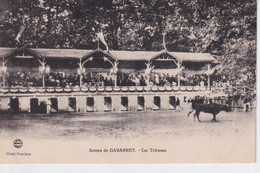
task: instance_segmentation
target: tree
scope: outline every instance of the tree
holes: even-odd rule
[[[213,55],[222,63],[222,67],[219,72],[234,78],[238,79],[246,73],[255,75],[256,63],[256,0],[225,0],[221,1],[217,0],[136,0],[33,0],[1,0],[0,15],[0,47],[16,47],[26,43],[29,47],[50,48],[64,48],[93,49],[97,48],[96,33],[103,31],[107,42],[111,50],[148,50],[158,51],[163,49],[162,38],[162,33],[166,33],[167,49],[171,51],[190,52],[207,52]],[[22,26],[26,26],[21,38],[21,43],[16,42],[14,39]]]

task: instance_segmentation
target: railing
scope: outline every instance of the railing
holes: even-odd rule
[[[256,89],[251,87],[245,86],[231,86],[229,87],[211,87],[212,92],[215,93],[231,94],[231,95],[236,92],[238,92],[242,94],[249,93],[255,93],[256,91]]]
[[[236,100],[231,100],[230,104],[229,102],[228,104],[228,97],[222,96],[216,96],[210,99],[213,101],[211,102],[223,105],[228,105],[229,103],[229,105],[232,109],[232,111],[243,111],[244,106],[243,99],[241,99],[241,98],[235,101]],[[256,99],[254,98],[253,97],[250,101],[250,106],[251,110],[252,108],[256,108]],[[207,100],[203,103],[207,104],[208,102]]]
[[[44,87],[46,88],[40,87],[18,87],[4,88],[0,88],[0,94],[6,94],[13,93],[13,94],[17,93],[22,94],[22,93],[26,94],[31,93],[62,93],[83,92],[193,92],[208,91],[208,87],[194,86],[179,86],[181,87],[175,86],[114,86],[96,87],[92,86],[94,87],[67,87],[63,88],[59,87]]]

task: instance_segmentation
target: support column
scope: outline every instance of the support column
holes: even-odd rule
[[[179,60],[177,64],[178,71],[180,71],[181,67],[181,62]],[[178,76],[178,87],[180,87],[180,75],[178,74],[177,78]]]
[[[38,61],[41,65],[41,68],[40,66],[39,71],[42,75],[42,86],[45,87],[45,74],[50,72],[50,68],[49,65],[46,69],[46,62],[44,57],[43,60],[37,59]]]
[[[3,76],[2,75],[3,85],[5,88],[6,84],[5,76],[7,69],[7,65],[6,67],[7,59],[6,62],[3,56],[2,68],[1,66],[0,72],[1,72]]]
[[[82,64],[82,59],[80,59],[79,68],[79,73],[78,71],[80,78],[79,84],[81,88],[82,86],[82,67],[83,69]]]
[[[146,85],[149,86],[150,86],[150,81],[149,83],[150,79],[150,75],[152,71],[154,68],[154,66],[150,65],[153,63],[149,61],[150,62],[146,63],[145,75],[147,78]]]
[[[208,75],[208,90],[210,90],[210,75]]]
[[[115,81],[115,86],[117,86],[117,79],[118,65],[119,64],[116,60],[113,64],[113,62],[108,59],[110,58],[104,57],[103,56],[104,62],[108,61],[112,66],[112,72],[113,78]]]
[[[79,80],[80,86],[81,88],[82,86],[82,73],[86,73],[85,72],[84,64],[89,61],[92,61],[93,59],[93,57],[91,57],[89,58],[83,62],[82,63],[82,59],[81,58],[79,64],[78,62],[79,68],[78,69],[78,73],[80,77],[80,82]]]
[[[43,72],[43,79],[42,84],[43,82],[43,87],[45,87],[45,74]]]
[[[5,81],[5,73],[3,73],[3,87],[5,87],[6,86]]]
[[[208,73],[208,89],[210,92],[210,73]],[[207,67],[208,67],[208,71],[210,71],[210,64],[208,64]]]
[[[145,85],[150,86],[150,75],[148,75],[147,78],[147,84]]]
[[[118,63],[116,60],[113,65],[114,78],[115,82],[115,86],[117,86],[117,77],[118,67]]]
[[[117,74],[115,74],[115,80],[114,78],[115,82],[115,86],[117,86]]]

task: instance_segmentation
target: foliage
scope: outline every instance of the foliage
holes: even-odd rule
[[[14,40],[22,25],[27,26],[22,36],[22,44],[26,44],[31,47],[48,48],[64,48],[93,49],[97,48],[96,33],[103,31],[110,49],[119,50],[148,50],[158,51],[163,49],[162,38],[162,33],[166,32],[167,49],[171,51],[200,52],[208,52],[215,56],[221,63],[219,74],[229,76],[238,79],[246,75],[255,76],[256,64],[256,0],[191,0],[86,0],[0,0],[2,5],[0,7],[0,47],[15,47],[21,45]]]

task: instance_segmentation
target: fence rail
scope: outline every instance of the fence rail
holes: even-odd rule
[[[104,87],[68,87],[64,88],[58,87],[44,87],[46,88],[40,87],[30,87],[0,88],[0,93],[4,94],[13,93],[61,93],[82,92],[151,92],[176,92],[180,91],[185,92],[194,92],[205,91],[209,91],[207,87],[193,86],[179,86],[181,87],[175,86],[163,86],[165,87],[159,86],[150,86],[152,87],[146,86],[108,86]]]
[[[211,91],[214,93],[232,94],[236,92],[238,92],[242,94],[251,93],[256,93],[256,88],[254,88],[247,86],[233,86],[231,87],[211,87]]]

